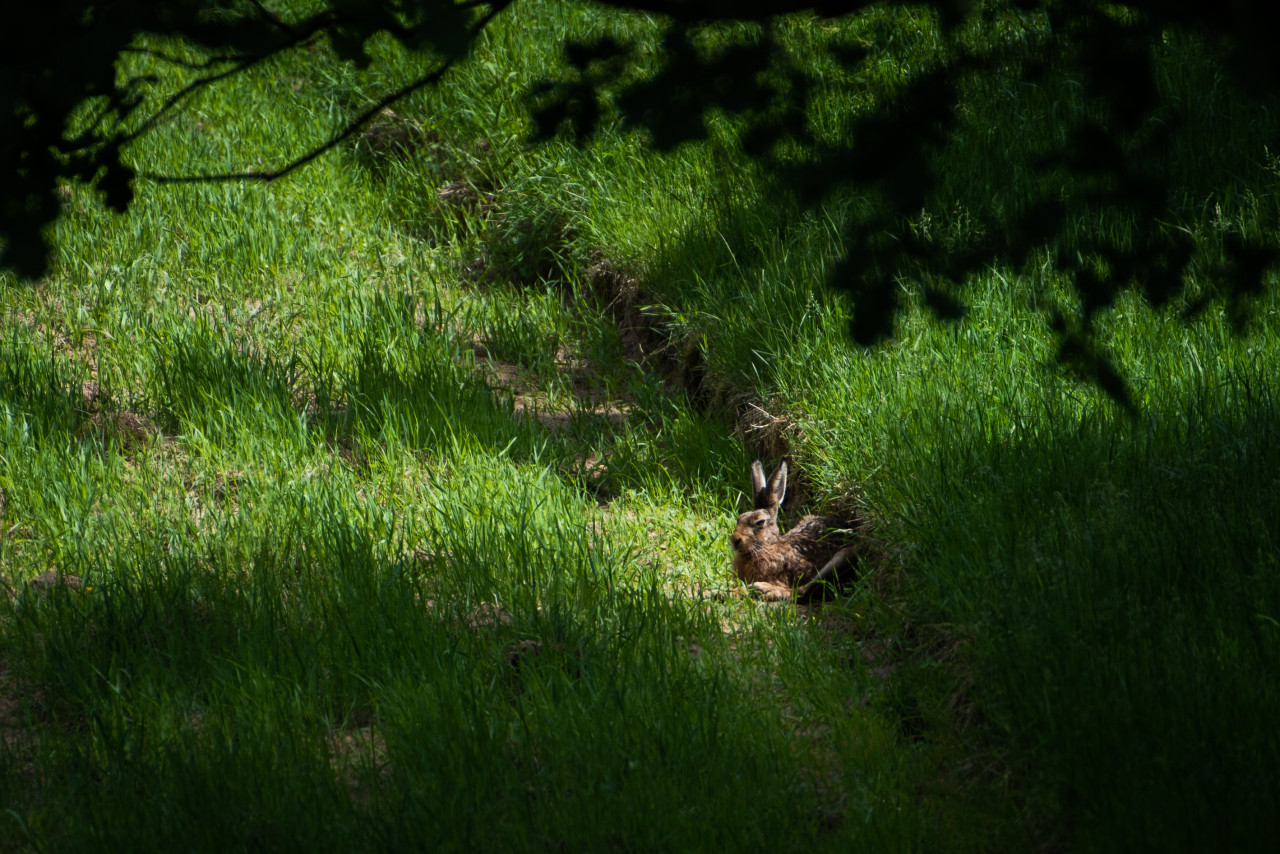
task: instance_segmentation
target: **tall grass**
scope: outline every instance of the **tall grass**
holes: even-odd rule
[[[522,151],[510,141],[521,120],[493,91],[494,74],[537,74],[565,32],[602,20],[575,7],[549,5],[496,31],[449,87],[402,108],[439,140],[413,157],[369,163],[358,146],[335,152],[281,183],[144,187],[128,216],[111,217],[79,188],[67,189],[55,274],[31,289],[6,282],[4,375],[0,377],[0,572],[0,788],[8,847],[43,850],[423,847],[768,849],[981,847],[989,829],[1018,838],[1015,810],[986,806],[948,783],[914,794],[953,745],[899,741],[849,629],[818,627],[740,599],[703,600],[698,591],[726,588],[726,536],[750,456],[723,415],[699,411],[652,366],[630,362],[607,295],[591,293],[585,272],[592,263],[639,269],[651,231],[615,248],[600,243],[595,218],[626,219],[610,173],[582,166],[630,159],[633,180],[656,166],[696,176],[698,155],[666,165],[625,141],[584,154]],[[319,49],[195,98],[189,112],[137,146],[132,157],[165,174],[278,162],[320,140],[413,62],[393,56],[384,77],[355,75]],[[634,207],[658,229],[688,213],[690,200],[655,194],[665,208]],[[497,201],[451,209],[436,191],[460,180]],[[138,56],[138,70],[176,81],[184,73]],[[291,97],[293,83],[324,94],[318,104]],[[80,587],[35,583],[49,569]]]
[[[1101,318],[1102,339],[1133,384],[1143,412],[1135,421],[1060,370],[1046,316],[1075,299],[1051,269],[996,270],[968,285],[971,315],[959,326],[929,322],[909,281],[895,339],[875,351],[854,350],[845,336],[852,307],[820,286],[858,197],[810,213],[780,205],[736,151],[730,124],[716,123],[709,144],[658,156],[629,136],[525,148],[516,96],[554,65],[563,39],[604,29],[647,38],[655,22],[561,2],[515,5],[444,85],[396,108],[420,141],[402,153],[340,148],[280,183],[144,187],[128,216],[112,217],[76,187],[68,190],[55,274],[32,289],[6,283],[0,395],[0,568],[11,596],[0,598],[0,798],[11,848],[349,848],[1022,850],[1048,841],[1086,850],[1254,847],[1275,834],[1276,604],[1275,306],[1263,300],[1247,337],[1214,305],[1191,324],[1127,296]],[[811,613],[698,594],[728,587],[726,534],[761,434],[794,455],[810,509],[860,490],[876,517],[889,563],[841,601]],[[315,143],[421,67],[381,42],[375,70],[356,73],[319,48],[208,92],[131,154],[157,172],[274,164]],[[968,239],[1012,176],[982,173],[985,147],[957,147],[954,188],[925,214],[941,239]],[[793,42],[899,29],[877,72],[896,79],[929,60],[929,22],[883,12],[836,26],[794,21]],[[1025,145],[1055,130],[1041,91],[998,103],[1004,121],[1037,116]],[[1255,126],[1207,121],[1199,132],[1251,152]],[[1228,214],[1185,222],[1209,246],[1226,228],[1264,227]],[[1170,92],[1205,86],[1203,55],[1184,69],[1171,61]],[[81,589],[26,584],[48,568],[83,579]],[[1229,195],[1272,205],[1268,186],[1255,182]],[[183,75],[139,55],[138,70]]]

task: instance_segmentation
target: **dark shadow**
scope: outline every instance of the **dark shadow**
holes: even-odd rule
[[[300,377],[296,361],[282,362],[270,354],[260,353],[232,341],[228,334],[219,334],[203,323],[197,323],[194,328],[177,333],[172,339],[157,343],[155,350],[155,379],[157,416],[166,430],[177,434],[194,426],[216,442],[234,442],[242,418],[250,416],[283,423],[295,409],[295,392]]]
[[[348,377],[345,391],[355,422],[376,434],[391,429],[411,446],[437,454],[455,447],[475,446],[496,453],[507,449],[514,459],[525,459],[536,445],[538,427],[516,416],[511,395],[489,386],[464,364],[441,358],[438,352],[426,351],[417,360],[410,354],[408,367],[395,367],[372,348],[365,348],[353,373]]]
[[[14,415],[24,418],[30,431],[36,437],[45,439],[58,435],[75,435],[86,419],[85,386],[88,376],[83,367],[49,354],[38,354],[31,346],[10,340],[0,343],[0,402],[8,407]]]
[[[935,609],[927,621],[962,626],[971,643],[981,707],[1003,723],[1082,849],[1153,850],[1254,850],[1280,832],[1274,805],[1280,797],[1280,742],[1274,722],[1280,718],[1280,562],[1280,403],[1265,370],[1258,367],[1155,413],[1148,424],[1119,424],[1099,416],[1069,428],[971,447],[938,447],[936,465],[917,473],[917,515],[907,534],[918,541],[910,569],[916,590]]]

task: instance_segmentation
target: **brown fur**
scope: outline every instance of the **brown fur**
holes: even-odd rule
[[[846,521],[811,515],[803,517],[784,535],[777,525],[778,510],[785,496],[788,465],[783,461],[766,481],[761,463],[757,460],[752,467],[754,509],[739,516],[730,542],[735,553],[733,567],[738,578],[769,600],[789,598],[796,587],[803,598],[817,582],[835,581],[839,569],[855,560],[854,530],[858,527],[856,519]]]

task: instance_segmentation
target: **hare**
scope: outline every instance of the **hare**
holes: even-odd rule
[[[758,459],[752,464],[753,498],[754,509],[740,515],[730,540],[734,553],[733,567],[738,578],[770,602],[792,598],[793,588],[798,599],[805,599],[824,582],[836,582],[838,572],[855,558],[855,547],[850,530],[853,525],[829,518],[810,515],[801,519],[785,535],[780,532],[777,520],[779,508],[785,497],[788,470],[786,461],[780,463],[767,480],[761,463]]]

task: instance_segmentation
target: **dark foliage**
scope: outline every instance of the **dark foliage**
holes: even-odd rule
[[[833,268],[830,283],[854,298],[853,339],[868,345],[891,333],[902,275],[923,282],[927,304],[944,320],[963,316],[965,306],[955,295],[973,273],[993,263],[1021,266],[1046,249],[1078,290],[1083,313],[1062,351],[1120,400],[1128,401],[1123,381],[1086,344],[1092,317],[1132,286],[1157,306],[1181,296],[1193,267],[1206,268],[1187,232],[1179,227],[1177,176],[1196,166],[1180,162],[1176,139],[1188,106],[1160,92],[1155,55],[1169,38],[1190,34],[1216,53],[1226,82],[1263,112],[1280,82],[1280,55],[1270,46],[1272,3],[1256,0],[1220,4],[1177,0],[1142,0],[1121,4],[1082,0],[955,0],[875,4],[929,9],[945,51],[894,90],[874,92],[874,108],[851,113],[839,144],[814,132],[806,114],[823,83],[818,59],[830,59],[853,75],[888,49],[880,44],[833,44],[801,63],[783,47],[778,16],[804,12],[822,18],[859,14],[874,4],[863,0],[599,0],[604,5],[656,13],[666,22],[657,56],[610,38],[565,45],[570,71],[533,88],[528,102],[538,136],[589,136],[614,117],[646,133],[655,147],[669,148],[706,136],[711,113],[728,114],[738,120],[744,147],[800,205],[815,206],[853,188],[872,202],[845,226],[846,255]],[[305,20],[287,23],[252,0],[89,3],[85,0],[57,0],[38,4],[12,4],[0,17],[0,265],[29,278],[45,272],[49,250],[43,230],[60,213],[55,191],[60,177],[95,183],[111,207],[122,211],[132,199],[133,171],[119,160],[120,146],[157,125],[195,89],[323,36],[343,58],[366,65],[365,40],[380,31],[438,58],[435,70],[384,99],[323,148],[274,171],[229,175],[148,177],[172,181],[280,177],[350,135],[387,104],[438,79],[508,3],[441,0],[336,0]],[[934,199],[946,150],[961,132],[962,88],[986,80],[1034,83],[1067,77],[1078,84],[1083,105],[1061,142],[1022,166],[1082,189],[1065,199],[1033,181],[987,230],[999,239],[942,244],[915,236],[907,221]],[[136,46],[140,32],[174,36],[211,52],[198,66],[207,73],[148,115],[138,115],[149,78],[117,80],[115,59]],[[1249,298],[1265,286],[1280,258],[1276,240],[1234,238],[1208,267],[1214,286],[1242,322]],[[709,51],[699,33],[724,21],[754,22],[759,36]],[[1073,227],[1086,210],[1094,217],[1127,224],[1126,233]],[[1010,37],[971,38],[975,30],[996,34],[1011,14],[1026,24]]]
[[[891,334],[900,292],[895,280],[908,275],[923,284],[925,303],[943,320],[964,316],[964,305],[953,295],[975,271],[997,263],[1021,267],[1048,248],[1058,270],[1070,277],[1080,298],[1081,316],[1061,330],[1061,361],[1133,412],[1128,386],[1089,335],[1092,318],[1132,286],[1158,307],[1183,294],[1193,269],[1209,267],[1212,289],[1243,323],[1249,298],[1263,288],[1280,260],[1280,244],[1228,236],[1220,258],[1207,266],[1180,220],[1181,189],[1176,176],[1197,165],[1178,162],[1177,134],[1188,106],[1160,91],[1155,53],[1170,36],[1190,33],[1216,52],[1228,83],[1264,113],[1280,79],[1280,57],[1264,41],[1272,3],[1132,2],[1124,5],[1083,0],[1026,0],[897,4],[931,8],[948,58],[893,91],[876,92],[876,108],[851,115],[841,145],[816,137],[805,111],[822,83],[817,61],[799,67],[783,48],[772,24],[781,13],[809,11],[819,16],[853,15],[873,4],[858,1],[817,3],[617,2],[604,3],[669,15],[658,70],[637,82],[627,82],[624,44],[571,45],[566,54],[578,73],[539,92],[533,103],[540,133],[591,134],[602,111],[590,102],[609,98],[628,124],[643,129],[660,149],[705,136],[712,111],[733,115],[744,129],[744,149],[768,167],[782,190],[809,207],[852,189],[873,201],[862,218],[846,222],[845,255],[834,267],[829,284],[851,295],[856,309],[850,332],[855,341],[869,345]],[[1022,165],[1033,175],[1060,177],[1059,182],[1029,181],[1022,197],[1003,200],[1004,214],[986,230],[1000,239],[949,246],[919,238],[907,221],[935,199],[947,147],[964,132],[958,115],[962,86],[1005,81],[1033,83],[1066,77],[1079,82],[1083,106],[1060,144]],[[762,33],[754,43],[709,55],[698,50],[697,34],[720,17],[760,22]],[[832,45],[830,57],[851,72],[876,60],[883,45]],[[1012,13],[1031,23],[1007,39],[966,37],[977,26],[996,33],[995,18]],[[1124,230],[1077,228],[1075,223],[1087,216],[1095,222],[1125,222]],[[1054,184],[1082,188],[1067,198],[1046,188]]]
[[[56,191],[60,179],[77,179],[98,187],[110,208],[123,212],[132,200],[135,172],[119,158],[121,147],[158,126],[198,90],[261,63],[280,53],[326,37],[340,57],[363,67],[372,62],[364,46],[378,32],[388,32],[410,48],[426,51],[439,59],[436,69],[383,99],[336,138],[278,170],[230,175],[144,176],[163,181],[250,179],[271,180],[293,171],[353,134],[389,104],[438,80],[446,69],[466,53],[479,31],[509,3],[498,1],[483,4],[442,0],[333,0],[322,10],[302,20],[287,23],[257,0],[117,0],[105,3],[88,0],[51,0],[39,3],[9,3],[0,14],[0,266],[11,269],[24,279],[45,273],[50,249],[43,231],[60,214]],[[116,59],[130,51],[144,51],[172,63],[200,70],[202,75],[147,114],[143,109],[145,90],[157,81],[149,75],[118,80]],[[142,33],[173,38],[173,53],[137,46]],[[205,49],[206,57],[194,62],[183,57],[182,43]]]

